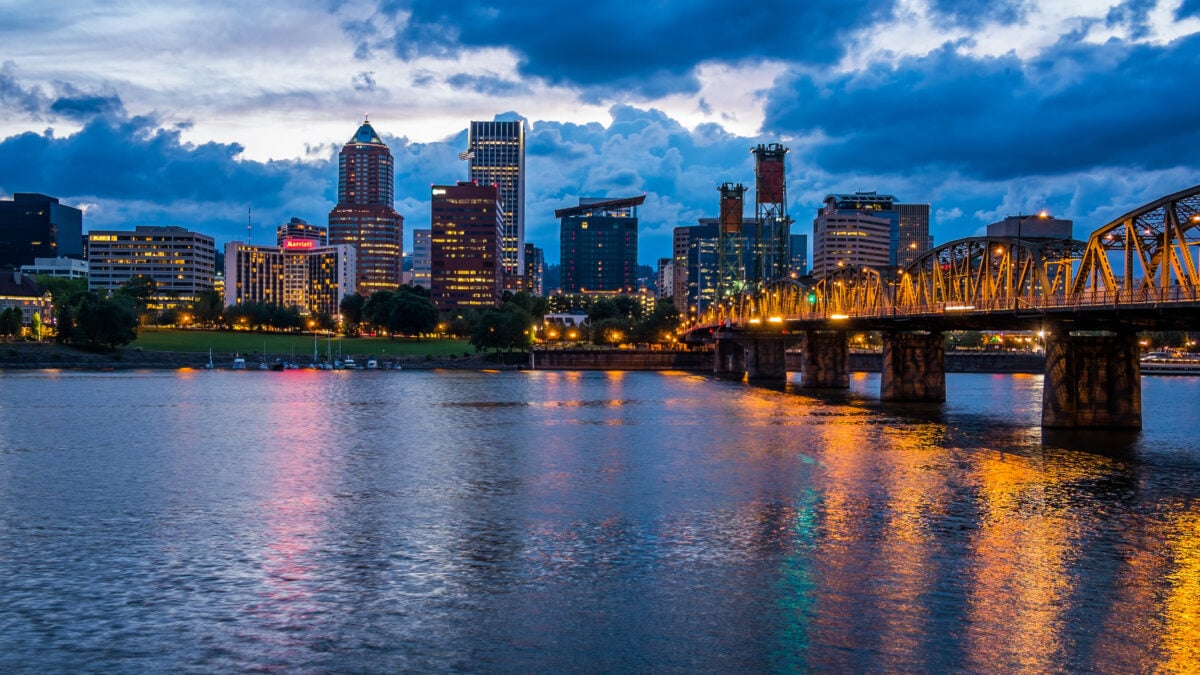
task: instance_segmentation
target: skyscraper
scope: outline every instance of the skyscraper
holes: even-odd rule
[[[460,181],[455,185],[436,185],[431,188],[431,298],[440,310],[493,307],[499,303],[501,296],[501,241],[504,220],[497,186]]]
[[[899,204],[892,195],[880,195],[873,191],[827,195],[814,220],[812,275],[820,279],[839,267],[871,267],[880,270],[903,267],[927,251],[929,246],[929,222],[930,204]]]
[[[630,198],[612,199],[581,198],[578,206],[556,210],[555,214],[561,221],[561,248],[560,263],[562,267],[561,287],[564,293],[577,293],[587,291],[613,291],[630,293],[637,290],[637,256],[638,222],[636,207],[644,202],[645,195]]]
[[[83,252],[82,227],[82,212],[78,209],[60,204],[57,198],[35,193],[15,193],[12,200],[0,200],[0,268],[17,268],[23,265],[34,264],[36,258],[81,257]]]
[[[339,155],[338,205],[329,213],[329,245],[352,245],[356,250],[358,292],[368,294],[380,290],[394,290],[402,283],[403,217],[393,209],[394,164],[392,155],[368,121],[364,121]]]
[[[412,275],[412,284],[420,286],[426,289],[430,289],[431,259],[431,229],[413,229]]]
[[[472,121],[469,128],[468,149],[461,157],[469,159],[469,179],[480,185],[495,185],[499,188],[502,206],[505,216],[502,261],[504,274],[515,278],[512,282],[505,282],[505,288],[517,288],[515,277],[522,275],[525,269],[524,253],[525,223],[525,120],[518,119],[510,121]]]

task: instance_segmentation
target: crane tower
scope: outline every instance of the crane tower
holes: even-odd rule
[[[786,185],[785,156],[789,149],[778,143],[760,144],[751,151],[755,156],[756,200],[756,216],[753,281],[754,290],[758,290],[765,284],[786,276],[789,268],[789,238],[791,221],[786,211]]]

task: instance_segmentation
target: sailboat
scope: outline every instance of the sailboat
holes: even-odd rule
[[[211,346],[209,352],[209,358],[207,363],[204,368],[210,370],[214,369],[213,354]]]

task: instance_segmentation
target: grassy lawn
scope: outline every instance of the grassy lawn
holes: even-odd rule
[[[138,339],[127,348],[140,348],[145,351],[206,352],[211,349],[215,352],[259,353],[265,349],[268,355],[282,356],[295,354],[298,360],[306,355],[311,358],[314,341],[312,335],[263,333],[243,331],[214,331],[138,328]],[[424,339],[419,341],[409,338],[344,338],[335,336],[331,341],[321,335],[317,340],[317,351],[322,357],[330,346],[336,356],[340,347],[343,354],[385,356],[459,355],[476,352],[467,341],[447,339]]]

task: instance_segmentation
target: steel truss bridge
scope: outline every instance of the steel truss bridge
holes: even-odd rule
[[[1021,237],[970,237],[941,244],[907,266],[891,273],[872,268],[841,268],[809,287],[788,278],[766,285],[759,294],[733,297],[709,313],[701,324],[714,325],[845,321],[851,328],[886,327],[897,321],[918,320],[943,329],[1028,325],[1030,316],[1078,314],[1081,321],[1094,311],[1103,323],[1116,311],[1131,320],[1140,316],[1157,328],[1192,325],[1200,295],[1200,184],[1146,204],[1095,230],[1087,241]]]
[[[1200,184],[1142,205],[1094,231],[1087,241],[1028,237],[970,237],[941,244],[902,269],[840,268],[810,287],[789,279],[772,282],[756,294],[731,297],[708,313],[689,336],[740,341],[757,349],[772,336],[805,335],[852,330],[937,334],[949,330],[1010,329],[1044,329],[1071,335],[1091,332],[1131,336],[1140,330],[1183,330],[1200,328],[1200,188]],[[1105,379],[1104,367],[1092,365],[1091,379]],[[1133,375],[1137,374],[1137,344],[1133,346]],[[1136,420],[1140,426],[1140,392],[1138,388]],[[1127,342],[1104,349],[1129,350]],[[885,339],[885,369],[889,347]]]

